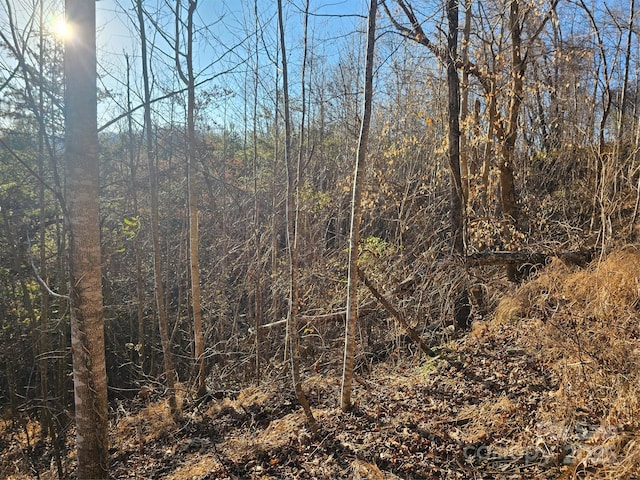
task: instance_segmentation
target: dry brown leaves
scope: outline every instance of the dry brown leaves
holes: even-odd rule
[[[548,397],[542,418],[550,425],[555,425],[556,434],[561,432],[571,444],[571,458],[565,458],[567,478],[637,478],[640,474],[640,450],[637,439],[640,428],[638,413],[640,406],[640,252],[637,247],[629,246],[592,263],[586,270],[571,270],[557,260],[553,262],[534,280],[522,286],[513,296],[504,299],[497,308],[495,324],[510,325],[519,333],[516,339],[517,344],[528,350],[537,361],[548,367],[559,380],[557,390]]]
[[[338,371],[328,369],[306,379],[305,390],[320,426],[319,435],[312,437],[283,372],[261,385],[246,388],[235,398],[225,398],[197,408],[185,404],[185,415],[179,424],[173,423],[162,400],[120,417],[112,430],[113,475],[117,478],[219,479],[395,479],[605,479],[640,478],[639,408],[640,322],[640,253],[633,247],[612,254],[584,270],[571,269],[556,261],[500,303],[493,321],[475,325],[471,334],[446,344],[442,358],[430,359],[415,357],[375,365],[355,383],[355,408],[347,414],[337,408],[340,385]]]

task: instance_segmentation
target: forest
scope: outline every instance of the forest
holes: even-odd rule
[[[205,2],[196,0],[0,0],[0,479],[176,479],[640,479],[640,33],[634,0],[387,0],[318,2],[303,0]]]

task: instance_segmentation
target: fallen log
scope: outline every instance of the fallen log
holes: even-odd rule
[[[439,355],[426,344],[418,334],[409,324],[404,315],[391,304],[388,299],[382,295],[374,285],[364,274],[361,270],[358,269],[358,275],[362,281],[372,294],[382,305],[396,320],[405,330],[409,336],[419,347],[424,353],[431,357],[435,357]]]
[[[579,251],[559,252],[547,253],[518,251],[513,252],[509,251],[496,251],[480,252],[469,255],[466,258],[467,265],[472,266],[502,265],[546,265],[553,257],[558,258],[568,265],[585,266],[593,259],[596,252],[595,250],[581,250]]]
[[[316,323],[341,321],[345,321],[346,317],[346,310],[339,311],[325,314],[311,315],[302,315],[299,320],[302,322],[312,323]],[[399,295],[405,294],[408,292],[412,291],[416,284],[417,280],[415,276],[409,276],[399,283],[394,290],[392,294]],[[371,300],[358,307],[358,315],[365,315],[378,310],[378,302],[375,300]],[[274,324],[266,325],[264,326],[269,326]]]

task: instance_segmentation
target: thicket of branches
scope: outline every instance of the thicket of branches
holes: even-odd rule
[[[461,165],[465,228],[464,254],[499,250],[553,252],[605,247],[636,240],[640,181],[637,42],[633,14],[607,1],[595,8],[582,2],[530,1],[466,2],[460,5],[460,46],[456,66],[461,79]],[[205,366],[210,390],[235,388],[237,382],[257,381],[279,366],[285,354],[285,322],[289,292],[281,78],[274,8],[244,2],[244,24],[197,25],[195,41],[203,52],[197,62],[194,155]],[[417,331],[426,335],[437,322],[451,323],[460,289],[484,292],[483,306],[471,299],[478,314],[490,307],[503,279],[502,271],[465,266],[464,258],[452,255],[450,209],[452,179],[447,154],[447,75],[441,59],[446,48],[445,7],[430,3],[387,0],[380,16],[367,179],[362,201],[361,270],[393,303]],[[61,43],[45,31],[48,8],[16,15],[9,0],[2,4],[8,19],[1,31],[0,216],[0,405],[42,419],[54,440],[68,421],[65,412],[71,401],[67,271],[62,138]],[[305,179],[298,187],[300,327],[303,366],[338,370],[346,290],[351,181],[360,124],[361,81],[364,65],[364,21],[313,16],[306,74],[300,77],[301,53],[293,38],[290,71],[294,159],[300,157]],[[154,292],[148,162],[141,103],[140,51],[113,57],[104,53],[101,98],[101,217],[108,378],[111,399],[134,396],[144,384],[162,390],[163,365]],[[144,11],[151,43],[153,163],[157,171],[164,302],[179,379],[188,391],[196,386],[189,258],[187,94],[173,68],[173,8],[164,3]],[[367,359],[393,338],[394,322],[361,285],[360,358]],[[303,8],[289,2],[287,21],[293,32],[300,32]],[[509,169],[513,173],[517,214],[503,196]],[[318,34],[336,25],[345,35]],[[231,29],[223,43],[215,31]],[[140,36],[132,19],[131,39]],[[123,17],[133,6],[123,4]]]

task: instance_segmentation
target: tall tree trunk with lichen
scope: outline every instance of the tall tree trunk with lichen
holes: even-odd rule
[[[108,437],[107,384],[105,357],[99,219],[98,190],[97,77],[96,72],[95,1],[66,0],[66,22],[74,28],[74,36],[66,38],[64,56],[65,86],[65,138],[67,191],[66,201],[69,230],[69,266],[71,319],[77,451],[77,478],[107,479],[109,470]]]

